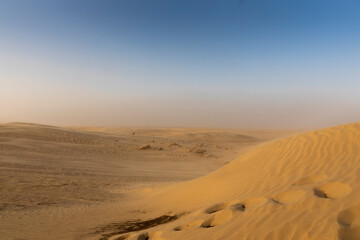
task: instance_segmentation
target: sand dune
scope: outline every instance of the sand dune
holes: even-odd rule
[[[0,143],[2,171],[2,180],[8,187],[2,189],[2,236],[17,238],[41,239],[51,231],[51,239],[190,239],[241,239],[252,240],[265,239],[270,240],[291,239],[297,240],[321,239],[360,240],[359,216],[360,192],[360,122],[296,135],[267,142],[270,138],[259,139],[259,135],[247,135],[242,132],[237,134],[224,131],[164,129],[159,130],[119,129],[64,129],[45,126],[11,124],[0,127]],[[40,200],[28,196],[32,191],[43,196],[44,188],[49,194],[39,202],[56,199],[51,191],[64,194],[66,201],[56,201],[57,209],[50,205],[46,208],[31,205]],[[121,184],[128,187],[128,191],[121,191],[121,197],[117,198],[109,193],[122,186],[113,183],[120,180],[119,173],[125,178],[137,173],[137,186],[130,181]],[[28,206],[24,209],[15,208],[10,202],[21,203],[21,198],[11,197],[7,191],[18,188],[24,192],[23,196]],[[87,207],[79,203],[80,195],[88,204],[97,195],[101,204]],[[199,147],[207,151],[201,154],[187,150]],[[24,231],[16,236],[16,224],[20,225]],[[29,176],[33,176],[32,184],[21,182]],[[186,158],[190,160],[179,168],[178,163]],[[164,178],[156,184],[155,180],[159,175]],[[205,154],[213,154],[219,158],[210,158]],[[41,221],[29,226],[29,221]],[[235,154],[241,156],[231,162]],[[151,146],[139,150],[144,145]],[[81,187],[75,187],[81,182]],[[212,173],[204,174],[215,169]],[[53,180],[47,178],[51,175]]]
[[[149,191],[146,200],[138,200],[136,204],[151,212],[158,212],[187,213],[174,221],[154,227],[149,231],[162,231],[164,239],[279,239],[337,239],[358,240],[360,235],[358,223],[359,213],[358,208],[360,201],[360,123],[355,123],[306,133],[278,140],[265,144],[247,152],[236,160],[208,175],[191,181],[153,189]],[[246,199],[262,199],[258,207],[241,209],[238,204],[230,205],[220,204],[238,200],[246,203]],[[188,228],[193,222],[197,222],[204,220],[201,226]],[[136,193],[128,197],[136,200]],[[174,231],[179,225],[182,231]]]
[[[139,231],[175,219],[170,213],[158,215],[142,208],[148,204],[143,204],[139,207],[126,197],[128,193],[138,189],[136,196],[146,196],[151,195],[155,186],[190,180],[203,176],[225,165],[250,148],[279,137],[289,134],[290,132],[207,129],[139,129],[58,127],[24,123],[0,124],[0,239],[62,239],[113,238],[112,234],[106,236],[106,231],[117,232],[125,232],[112,229],[125,228]],[[205,151],[189,151],[189,149],[201,149]],[[105,238],[97,235],[105,234]]]

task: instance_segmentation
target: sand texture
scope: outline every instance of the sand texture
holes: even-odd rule
[[[335,239],[358,240],[360,236],[359,216],[360,192],[360,123],[355,123],[296,135],[273,141],[251,149],[240,157],[223,167],[205,176],[186,182],[155,188],[144,195],[134,193],[131,197],[136,205],[151,208],[153,212],[179,216],[176,220],[159,225],[150,229],[152,231],[163,231],[162,238],[167,239],[243,239],[249,240],[266,239],[306,239]],[[146,195],[146,201],[138,198]],[[194,226],[186,228],[194,222]]]
[[[73,233],[66,236],[59,236],[60,232],[55,230],[51,233],[58,239],[155,239],[196,240],[203,239],[286,240],[333,239],[360,240],[359,212],[360,196],[360,122],[285,137],[265,143],[260,141],[245,149],[237,151],[238,157],[234,157],[235,151],[225,154],[226,149],[241,145],[245,142],[236,142],[226,137],[228,133],[217,131],[213,136],[218,142],[209,147],[209,143],[197,138],[207,132],[198,130],[194,141],[191,145],[184,139],[192,139],[185,130],[161,130],[156,142],[164,140],[167,144],[154,144],[142,141],[127,145],[120,141],[121,148],[134,149],[123,152],[135,151],[141,157],[148,157],[150,153],[162,154],[167,150],[169,155],[164,158],[162,164],[167,164],[163,172],[152,165],[156,158],[151,159],[149,165],[139,164],[149,171],[149,178],[141,181],[150,183],[147,187],[128,184],[129,191],[122,191],[119,199],[106,195],[105,187],[99,188],[105,192],[98,195],[114,201],[99,200],[100,206],[92,208],[76,203],[64,202],[64,206],[56,210],[52,207],[46,210],[28,207],[28,212],[6,205],[2,212],[6,214],[1,220],[5,229],[2,234],[15,234],[14,225],[8,222],[15,219],[16,213],[20,222],[34,217],[29,212],[38,211],[52,220],[65,224],[64,218],[78,225],[73,228],[65,227]],[[127,136],[130,139],[138,135],[126,130],[112,130],[95,128],[70,130],[80,134],[100,135],[107,139]],[[175,163],[170,174],[157,184],[151,184],[155,176],[168,173],[172,167],[171,148],[176,148],[175,152],[182,157],[176,158],[178,162],[189,156],[193,165],[188,169],[178,170]],[[2,140],[3,152],[8,153],[8,159],[27,162],[31,161],[24,157],[24,148],[20,152],[23,157],[15,156],[19,151],[10,152],[9,141],[28,141],[23,139],[16,138],[13,132],[6,141]],[[207,174],[208,168],[196,173],[195,169],[207,166],[217,158],[207,157],[203,154],[215,155],[221,158],[236,159],[226,164],[213,166],[214,171]],[[114,163],[109,169],[104,168],[107,162],[104,154],[98,157],[104,161],[95,167],[108,171],[120,171]],[[38,237],[41,231],[25,228],[25,233]],[[28,143],[14,144],[30,150],[35,147]],[[19,170],[12,173],[12,178],[3,177],[3,181],[8,181],[19,174]],[[19,183],[7,183],[7,191],[11,185],[14,189]],[[65,158],[70,165],[79,162]],[[202,153],[190,150],[195,148],[204,149]],[[16,124],[2,128],[20,128]],[[99,149],[107,149],[110,140]],[[187,180],[179,177],[190,173]],[[91,220],[94,216],[101,216],[97,221]],[[144,149],[137,149],[147,144],[151,146]],[[79,220],[87,221],[87,224],[78,224]],[[253,134],[253,139],[258,139],[260,135]],[[142,133],[141,140],[149,134]],[[83,149],[76,159],[81,159]],[[32,159],[42,159],[39,154]],[[78,215],[72,219],[70,212]],[[83,229],[83,234],[79,234],[79,229]],[[62,157],[52,161],[61,161]],[[49,230],[52,225],[45,225]],[[7,159],[3,157],[2,164]],[[44,140],[45,144],[51,140]],[[98,153],[91,152],[91,156]],[[143,177],[144,172],[138,175]],[[220,135],[224,140],[222,144]],[[212,139],[208,134],[207,139]]]
[[[150,204],[157,204],[154,199],[138,206],[131,196],[146,198],[153,193],[154,188],[201,177],[227,164],[250,149],[264,143],[292,133],[287,131],[271,131],[204,129],[141,129],[85,127],[60,127],[23,123],[0,124],[0,239],[100,239],[104,235],[107,239],[125,238],[126,231],[148,228],[167,221],[174,221],[173,213],[157,211],[153,212]],[[126,238],[139,236],[137,232]],[[190,224],[186,228],[191,228],[195,224]]]

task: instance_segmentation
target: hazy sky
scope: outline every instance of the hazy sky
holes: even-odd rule
[[[0,0],[0,122],[22,121],[58,125],[76,125],[182,127],[187,126],[201,127],[262,128],[313,128],[360,121],[360,0],[113,0]]]

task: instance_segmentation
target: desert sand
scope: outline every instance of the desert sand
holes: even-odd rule
[[[346,125],[302,133],[287,131],[261,131],[198,129],[152,129],[64,128],[14,123],[1,125],[0,129],[1,197],[1,235],[6,239],[135,239],[244,239],[248,240],[269,239],[321,239],[360,240],[360,123]]]
[[[159,212],[150,212],[143,206],[130,206],[134,201],[128,198],[136,190],[146,195],[151,193],[152,188],[189,180],[203,176],[227,164],[249,149],[265,142],[291,134],[289,131],[270,131],[203,129],[141,129],[85,127],[58,127],[24,123],[0,124],[0,188],[0,233],[1,239],[74,239],[98,238],[103,232],[98,230],[107,225],[135,219],[148,219]]]

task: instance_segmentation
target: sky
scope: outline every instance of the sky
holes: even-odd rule
[[[121,127],[191,127],[312,129],[360,121],[360,1],[356,0],[99,0],[0,0],[0,122],[27,122],[65,126],[69,125]]]

